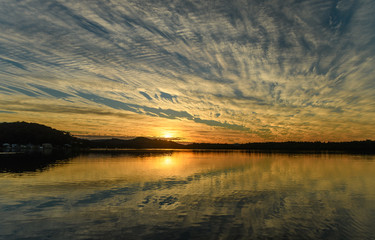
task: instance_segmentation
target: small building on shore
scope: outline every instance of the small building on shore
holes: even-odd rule
[[[10,149],[11,148],[11,144],[8,143],[4,143],[2,146],[3,149]]]

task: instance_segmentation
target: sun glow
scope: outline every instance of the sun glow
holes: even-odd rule
[[[164,138],[169,139],[174,137],[174,134],[171,132],[164,132],[162,136]]]
[[[169,156],[167,157],[165,157],[163,162],[165,166],[166,165],[167,166],[172,164],[173,162],[172,158]]]

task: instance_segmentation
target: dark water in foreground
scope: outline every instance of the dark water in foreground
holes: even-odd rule
[[[114,155],[101,155],[95,154],[80,156],[48,167],[41,170],[17,173],[0,173],[0,239],[281,239],[375,239],[375,156],[327,154],[271,154],[236,152],[195,152],[186,151],[169,153],[149,153]]]

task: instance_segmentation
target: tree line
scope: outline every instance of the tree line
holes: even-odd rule
[[[14,143],[19,144],[37,144],[50,143],[54,145],[60,145],[68,144],[74,147],[85,148],[105,148],[111,149],[118,148],[158,148],[181,149],[235,149],[248,150],[271,151],[346,151],[369,153],[375,153],[375,141],[370,140],[343,142],[294,142],[296,141],[282,142],[248,143],[242,144],[226,144],[204,143],[181,144],[176,142],[159,139],[152,139],[141,137],[129,140],[115,139],[90,140],[78,138],[73,136],[68,132],[57,130],[47,126],[35,123],[17,122],[11,123],[0,123],[0,144],[2,145],[6,143],[10,144]]]

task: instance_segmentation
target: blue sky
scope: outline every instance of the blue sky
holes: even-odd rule
[[[372,139],[375,134],[375,30],[375,4],[373,0],[246,1],[212,0],[205,1],[159,0],[149,1],[111,0],[69,1],[5,0],[0,2],[0,121],[31,121],[46,124],[77,135],[129,137],[136,136],[161,137],[168,134],[183,141],[207,141],[231,142],[305,140],[334,141]]]

